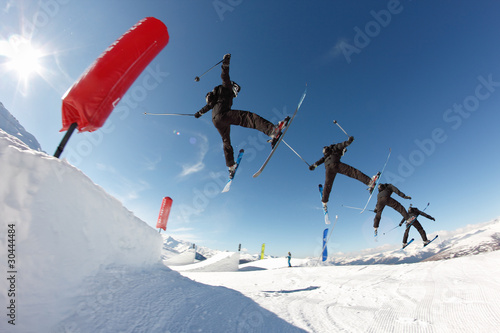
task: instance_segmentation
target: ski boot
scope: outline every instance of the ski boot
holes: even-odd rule
[[[234,176],[236,171],[237,164],[235,163],[233,166],[229,167],[229,178],[232,179],[233,179]]]
[[[372,177],[368,185],[367,191],[368,190],[371,195],[375,187],[375,185],[377,181],[381,174],[381,172],[378,172],[377,174]]]
[[[275,146],[282,134],[282,130],[286,127],[290,119],[290,117],[288,116],[283,120],[281,121],[275,126],[270,135],[271,139],[267,141],[271,143],[272,149]]]

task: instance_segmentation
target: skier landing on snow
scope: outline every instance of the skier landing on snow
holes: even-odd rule
[[[407,196],[398,189],[398,188],[391,184],[379,184],[378,187],[379,192],[377,198],[377,202],[374,211],[376,215],[374,219],[374,231],[376,237],[382,213],[385,207],[385,206],[389,206],[398,212],[402,215],[404,220],[408,220],[409,216],[405,208],[397,201],[391,197],[392,193],[395,193],[405,199],[411,199],[411,197]]]
[[[407,243],[409,232],[411,226],[415,227],[419,233],[425,246],[429,243],[426,233],[422,226],[417,219],[418,216],[421,215],[435,222],[435,218],[419,210],[418,208],[414,207],[410,207],[408,210],[408,214],[409,218],[414,217],[415,217],[415,219],[410,225],[407,221],[406,225],[406,229],[403,238],[403,247],[405,247]],[[405,221],[404,217],[400,222],[399,226],[402,226]]]
[[[223,58],[221,75],[222,85],[217,86],[210,92],[206,94],[206,105],[195,114],[195,118],[199,118],[205,113],[212,109],[212,120],[214,125],[221,135],[226,164],[229,168],[230,175],[234,174],[236,166],[234,158],[234,153],[230,138],[230,125],[236,125],[259,130],[273,139],[279,136],[283,127],[285,126],[285,121],[281,121],[276,125],[254,113],[248,111],[232,110],[233,99],[237,96],[240,90],[240,86],[230,79],[229,70],[229,66],[231,55],[226,53]]]
[[[329,146],[325,146],[323,149],[323,157],[308,168],[312,171],[316,169],[315,168],[323,163],[325,164],[325,181],[322,199],[323,207],[326,212],[327,205],[334,180],[338,172],[351,178],[356,179],[368,186],[372,183],[372,179],[357,169],[341,162],[340,160],[347,149],[345,148],[348,146],[354,141],[354,137],[350,136],[348,140],[341,143],[333,144]]]

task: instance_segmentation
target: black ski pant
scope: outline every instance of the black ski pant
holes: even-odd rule
[[[406,210],[401,204],[391,197],[390,196],[386,196],[378,199],[375,209],[376,213],[374,220],[374,228],[378,228],[381,218],[382,213],[385,206],[388,206],[392,208],[401,214],[406,221],[409,217],[408,214]]]
[[[403,237],[403,243],[407,243],[408,238],[409,234],[409,231],[412,226],[415,227],[420,234],[421,237],[424,242],[428,240],[427,237],[426,233],[422,226],[417,219],[409,226],[407,226]]]
[[[274,127],[274,124],[254,113],[248,111],[234,110],[227,110],[229,111],[216,113],[212,119],[213,123],[219,132],[221,136],[223,144],[223,149],[226,162],[226,166],[230,167],[235,164],[233,148],[231,144],[230,133],[230,126],[235,125],[258,130],[266,135],[270,135]]]
[[[368,186],[371,178],[366,175],[360,171],[348,165],[340,162],[325,165],[325,182],[323,192],[322,202],[326,203],[328,202],[333,183],[338,172],[349,177],[357,180],[363,183]]]

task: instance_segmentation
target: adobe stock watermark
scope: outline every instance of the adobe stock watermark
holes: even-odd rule
[[[224,15],[228,12],[233,12],[235,8],[243,3],[243,0],[213,0],[212,4],[221,22],[224,21]]]
[[[433,129],[428,137],[420,140],[415,138],[414,143],[416,147],[407,156],[399,155],[398,158],[399,164],[397,168],[397,174],[389,171],[385,173],[385,177],[388,182],[395,184],[404,182],[406,178],[412,176],[418,167],[422,166],[427,159],[436,152],[439,145],[444,143],[448,138],[448,132],[451,130],[456,131],[463,125],[464,121],[480,109],[481,103],[485,101],[492,96],[500,85],[500,81],[494,81],[491,73],[486,77],[481,75],[476,78],[478,82],[472,94],[465,97],[461,103],[455,103],[443,112],[442,119],[448,127],[437,127]]]
[[[196,187],[193,190],[193,197],[191,205],[184,205],[180,206],[180,214],[183,220],[188,221],[190,216],[199,214],[208,207],[211,200],[218,196],[226,185],[228,174],[223,172],[209,172],[210,179],[202,188]],[[249,162],[254,160],[257,156],[262,155],[257,153],[266,149],[270,149],[270,145],[267,141],[270,137],[258,131],[255,135],[248,136],[247,139],[237,145],[232,144],[234,147],[243,148],[245,151],[245,159]],[[281,111],[275,108],[272,109],[273,115],[269,120],[274,123],[285,118],[287,116],[291,116],[291,113],[288,113],[285,106]],[[222,159],[220,163],[224,163]]]
[[[342,40],[338,46],[336,52],[341,51],[349,65],[352,61],[351,57],[354,54],[358,54],[370,44],[373,39],[380,35],[383,28],[387,28],[391,22],[394,15],[400,14],[403,10],[403,6],[401,5],[399,0],[389,0],[385,9],[379,10],[380,11],[371,10],[370,15],[374,18],[364,25],[363,29],[357,26],[354,27],[355,34],[353,38],[353,45]]]
[[[123,121],[127,119],[131,111],[135,109],[147,98],[149,93],[159,87],[160,85],[170,74],[161,70],[159,65],[149,65],[145,70],[141,80],[130,88],[124,96],[118,105],[112,112],[119,115],[117,119]],[[91,155],[95,148],[99,146],[103,142],[105,137],[115,131],[116,127],[115,122],[109,118],[101,128],[93,132],[85,133],[85,139],[80,141],[74,146],[69,146],[66,150],[65,157],[68,162],[74,166],[78,166],[84,159]],[[60,171],[58,171],[58,178],[62,182]]]

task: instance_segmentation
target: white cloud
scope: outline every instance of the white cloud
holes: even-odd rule
[[[157,155],[154,159],[154,160],[147,157],[144,157],[143,163],[144,169],[148,171],[155,171],[157,166],[161,161],[162,160],[160,155]]]
[[[185,177],[191,174],[196,173],[201,171],[205,168],[205,164],[203,162],[204,158],[207,153],[209,149],[208,139],[205,135],[198,134],[199,138],[200,138],[199,143],[199,149],[195,163],[182,165],[182,171],[178,177]]]

